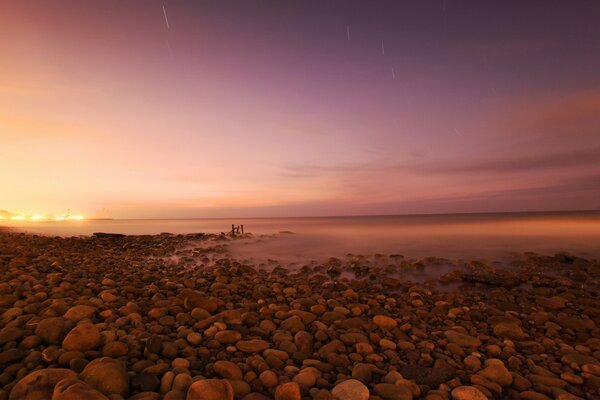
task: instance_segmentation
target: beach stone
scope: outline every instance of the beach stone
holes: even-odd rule
[[[261,352],[269,348],[270,346],[269,342],[263,340],[257,339],[252,340],[240,341],[236,343],[236,347],[241,351],[245,353],[254,353]]]
[[[56,384],[64,379],[76,379],[77,375],[72,371],[68,369],[56,368],[46,368],[31,373],[20,379],[12,389],[9,396],[9,400],[44,400],[51,399]]]
[[[213,368],[217,374],[222,378],[231,379],[242,379],[242,372],[240,368],[234,363],[229,361],[224,361],[220,360],[220,361],[215,362]]]
[[[227,380],[211,379],[195,381],[190,387],[187,393],[186,400],[234,400],[234,391],[232,386]]]
[[[481,341],[477,338],[464,334],[458,332],[453,330],[448,330],[444,332],[444,333],[449,342],[454,343],[462,347],[478,347],[481,345]]]
[[[11,326],[6,326],[0,330],[0,345],[3,345],[9,342],[16,341],[21,339],[27,335],[26,331],[17,327]]]
[[[39,322],[35,330],[35,334],[46,344],[60,344],[64,338],[67,328],[65,321],[62,317],[50,317],[52,318],[47,318]]]
[[[288,382],[276,387],[274,395],[274,400],[301,400],[301,393],[300,388],[298,384],[294,382]]]
[[[488,397],[481,392],[481,391],[476,388],[472,386],[460,386],[452,389],[451,395],[453,400],[488,400]]]
[[[375,394],[381,397],[386,400],[412,400],[413,396],[411,391],[407,387],[394,384],[382,383],[375,385],[373,389]]]
[[[373,317],[373,323],[380,328],[386,330],[391,330],[397,326],[397,321],[394,319],[390,317],[383,315],[377,315]]]
[[[63,341],[62,347],[66,350],[71,351],[79,351],[84,352],[96,348],[99,344],[101,340],[101,336],[97,327],[91,323],[84,323],[75,327],[68,333]]]
[[[86,305],[77,305],[72,307],[64,314],[64,318],[72,321],[77,322],[84,319],[91,319],[96,312],[96,308],[92,306]]]
[[[235,343],[241,340],[242,336],[239,332],[230,330],[226,330],[218,332],[217,332],[214,337],[218,342],[224,344]]]
[[[126,398],[129,393],[129,376],[121,363],[111,358],[105,357],[94,360],[88,363],[80,375],[80,379],[106,395],[120,395]]]
[[[559,315],[556,319],[557,323],[562,327],[567,329],[578,330],[593,330],[596,326],[594,321],[590,319],[571,316],[566,315],[562,314],[564,315]]]
[[[129,353],[129,347],[126,343],[117,341],[108,343],[103,347],[102,352],[103,356],[107,357],[111,357],[113,358],[125,356]]]
[[[482,376],[487,379],[498,384],[503,387],[510,386],[513,380],[511,373],[507,369],[502,361],[498,359],[487,359],[484,365],[484,368],[477,373],[478,375]]]
[[[370,395],[369,389],[361,382],[355,379],[349,379],[338,384],[332,389],[331,394],[335,400],[368,400]]]
[[[84,382],[77,379],[63,379],[55,385],[51,400],[109,400],[106,396],[100,392],[94,389]]]
[[[269,370],[265,370],[259,375],[259,379],[262,384],[267,388],[271,388],[276,386],[278,383],[278,378],[276,374],[273,371]]]
[[[511,323],[503,322],[495,325],[493,329],[494,335],[501,337],[504,337],[517,340],[525,337],[524,333],[519,325],[515,323]]]

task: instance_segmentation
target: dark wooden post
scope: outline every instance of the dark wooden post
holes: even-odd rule
[[[244,234],[244,226],[245,225],[241,224],[241,233]]]
[[[235,236],[235,229],[234,224],[232,224],[231,235],[234,236]]]

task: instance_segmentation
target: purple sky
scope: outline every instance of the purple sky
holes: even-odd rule
[[[0,209],[29,213],[60,213],[70,209],[90,217],[204,217],[384,214],[583,209],[600,209],[600,3],[593,1],[457,1],[359,1],[108,1],[23,1],[6,3],[0,17],[0,188]]]

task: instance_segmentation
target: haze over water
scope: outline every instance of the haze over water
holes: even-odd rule
[[[493,258],[514,253],[531,251],[546,254],[565,252],[586,257],[600,257],[600,211],[585,212],[467,214],[384,216],[288,218],[219,219],[92,220],[67,222],[23,222],[13,221],[5,224],[28,232],[63,236],[88,235],[99,231],[125,234],[192,233],[202,232],[216,233],[229,231],[231,224],[244,224],[246,231],[253,234],[255,238],[239,240],[232,247],[232,251],[243,257],[247,256],[288,260],[340,256],[347,254],[400,254],[413,257],[437,256],[453,258]],[[283,231],[289,231],[294,233],[278,233]]]

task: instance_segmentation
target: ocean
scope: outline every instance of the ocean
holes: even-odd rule
[[[216,233],[229,231],[232,224],[243,224],[246,232],[251,232],[255,238],[237,241],[232,249],[245,256],[259,255],[276,259],[339,256],[349,254],[400,254],[412,257],[432,256],[454,258],[491,258],[526,252],[549,254],[564,252],[588,258],[600,258],[600,211],[556,212],[422,215],[336,217],[282,218],[202,219],[184,219],[92,220],[57,222],[0,221],[0,225],[31,233],[64,236],[89,235],[95,232],[104,232],[130,234],[189,233]]]

